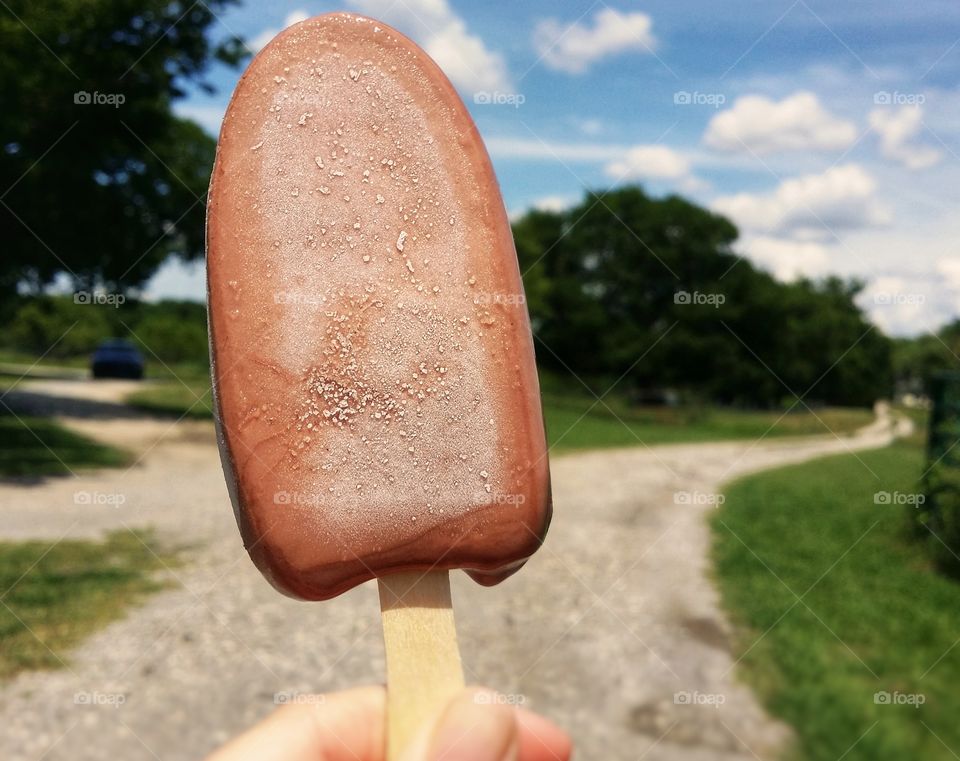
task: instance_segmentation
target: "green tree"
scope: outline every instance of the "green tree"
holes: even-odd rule
[[[233,37],[211,42],[216,16],[237,0],[207,0],[198,4],[177,0],[8,0],[0,10],[0,88],[5,106],[0,113],[0,197],[0,234],[5,251],[0,263],[0,293],[26,283],[38,291],[59,273],[67,273],[83,288],[99,283],[115,289],[140,285],[171,252],[189,260],[202,255],[206,190],[216,144],[196,123],[175,116],[171,106],[191,86],[210,89],[203,76],[213,59],[235,65],[244,55],[241,41]]]
[[[862,285],[834,279],[783,284],[734,253],[738,231],[730,221],[677,196],[653,199],[636,186],[599,193],[588,193],[581,204],[560,214],[532,212],[515,222],[514,228],[542,365],[572,372],[602,387],[616,379],[639,395],[669,388],[690,397],[730,404],[773,406],[802,397],[812,402],[867,405],[891,391],[890,341],[871,325],[853,301]]]

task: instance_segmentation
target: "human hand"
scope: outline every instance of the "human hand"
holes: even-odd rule
[[[314,701],[300,702],[283,706],[259,724],[231,741],[208,757],[207,761],[385,761],[385,717],[386,695],[383,687],[365,687],[316,697]],[[453,699],[431,727],[427,728],[402,756],[402,761],[569,761],[571,744],[565,733],[547,720],[527,710],[499,704],[489,690],[470,688]]]

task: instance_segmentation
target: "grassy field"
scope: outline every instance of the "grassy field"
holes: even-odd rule
[[[200,419],[212,417],[212,400],[209,380],[188,379],[183,381],[174,381],[137,391],[126,398],[128,403],[148,413],[179,418]]]
[[[816,415],[803,409],[786,414],[775,411],[750,411],[708,407],[630,407],[619,402],[616,398],[594,405],[595,399],[585,395],[545,393],[543,401],[549,443],[558,450],[578,450],[596,448],[678,443],[730,439],[749,439],[768,436],[827,434],[832,431],[838,434],[850,433],[874,419],[872,412],[865,409],[829,408],[816,410]]]
[[[923,464],[920,432],[912,440],[858,456],[844,455],[748,477],[728,488],[727,501],[714,517],[714,561],[723,599],[739,630],[736,654],[746,653],[737,667],[773,713],[794,726],[799,743],[794,757],[811,761],[899,761],[903,759],[956,759],[960,748],[960,689],[956,688],[960,662],[960,584],[932,572],[922,548],[909,539],[905,505],[875,504],[876,492],[915,494]]]
[[[108,535],[104,542],[64,541],[51,546],[48,542],[0,543],[0,659],[0,678],[8,678],[23,670],[61,667],[66,659],[65,652],[93,631],[122,616],[129,607],[166,584],[156,577],[165,565],[176,564],[176,556],[160,551],[149,535],[135,535],[125,530]]]

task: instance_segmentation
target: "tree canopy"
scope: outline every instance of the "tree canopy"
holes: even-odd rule
[[[638,186],[607,191],[588,193],[580,204],[559,214],[533,210],[515,222],[514,232],[542,364],[567,370],[596,383],[599,390],[619,378],[637,393],[668,388],[696,397],[723,403],[772,405],[802,397],[810,403],[867,404],[889,393],[891,384],[890,341],[872,326],[853,301],[862,284],[834,279],[781,283],[733,252],[738,231],[730,221],[679,197],[651,198]]]
[[[0,291],[8,294],[21,283],[39,290],[61,272],[73,276],[79,285],[124,289],[142,284],[170,253],[190,260],[203,254],[205,196],[216,143],[196,124],[173,114],[172,105],[190,86],[210,89],[204,75],[213,60],[236,65],[245,53],[240,40],[227,34],[213,43],[217,15],[237,0],[207,0],[203,3],[157,0],[7,0],[0,14],[0,90],[4,97],[0,115],[0,235],[6,252],[0,261]]]

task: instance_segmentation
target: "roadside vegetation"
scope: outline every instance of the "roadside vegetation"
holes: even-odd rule
[[[713,518],[715,570],[724,601],[737,627],[735,654],[738,669],[774,714],[794,727],[797,739],[794,757],[808,761],[892,761],[904,758],[956,759],[950,748],[960,747],[960,692],[956,690],[957,634],[960,629],[960,585],[935,570],[922,546],[910,532],[908,514],[918,493],[924,464],[922,432],[879,451],[832,457],[747,477],[729,486],[726,502]]]
[[[162,549],[151,535],[118,530],[99,542],[70,540],[52,543],[40,541],[20,542],[0,542],[0,640],[0,678],[9,678],[24,670],[60,668],[69,662],[68,651],[90,633],[123,616],[128,609],[168,584],[162,577],[165,566],[172,567],[178,562],[175,555]]]

